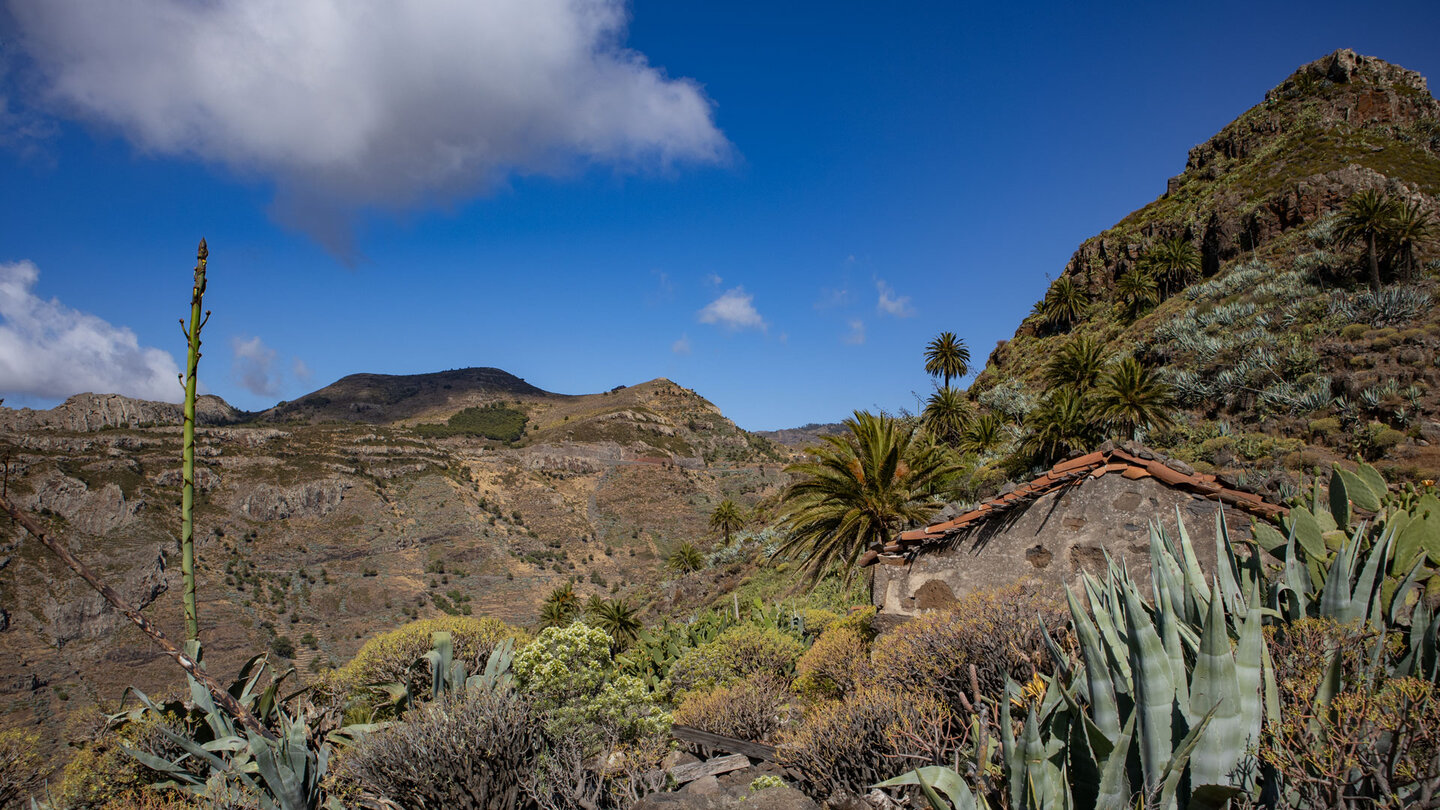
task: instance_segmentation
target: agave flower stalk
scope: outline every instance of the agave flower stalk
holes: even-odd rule
[[[207,311],[201,316],[203,295],[206,288],[207,245],[203,237],[198,246],[191,306],[190,322],[186,330],[188,343],[183,420],[182,516],[181,550],[182,554],[183,602],[187,641],[198,642],[199,630],[197,609],[194,549],[194,535],[195,428],[198,362],[200,358],[201,330],[211,314]]]

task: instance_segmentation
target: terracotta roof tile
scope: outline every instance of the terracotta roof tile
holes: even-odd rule
[[[1151,477],[1152,474],[1150,470],[1143,468],[1131,466],[1127,466],[1122,472],[1123,477],[1127,479],[1134,480],[1142,478]]]

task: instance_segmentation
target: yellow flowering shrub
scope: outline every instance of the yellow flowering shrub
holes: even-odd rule
[[[16,729],[0,732],[0,807],[18,806],[21,802],[30,797],[32,792],[39,787],[46,771],[45,762],[37,750],[40,735],[35,732]]]
[[[877,646],[872,660],[876,679],[899,692],[923,691],[935,695],[956,710],[964,705],[960,695],[971,691],[969,667],[975,665],[981,691],[992,698],[1002,694],[1006,677],[1022,683],[1030,680],[1037,671],[1048,673],[1053,666],[1042,636],[1042,622],[1058,640],[1070,617],[1065,602],[1038,587],[1017,582],[1003,587],[979,591],[964,598],[952,609],[927,614],[907,623],[885,637],[885,643]]]
[[[429,673],[422,668],[416,672],[411,671],[412,664],[432,648],[432,634],[442,631],[451,633],[455,660],[464,662],[470,673],[482,672],[490,653],[503,639],[512,638],[521,644],[527,639],[526,633],[497,619],[486,617],[444,616],[412,622],[369,639],[348,663],[323,678],[316,692],[342,700],[366,685],[414,680],[413,686],[419,693],[429,682]]]
[[[667,680],[673,694],[681,695],[694,690],[709,690],[717,686],[743,679],[753,674],[762,673],[788,678],[803,650],[801,643],[793,637],[774,628],[746,624],[729,628],[712,641],[688,651],[673,665]]]
[[[798,693],[811,697],[837,698],[854,690],[868,671],[870,639],[865,632],[855,627],[837,623],[822,634],[797,662],[794,688]]]
[[[783,683],[772,677],[764,675],[756,675],[745,680],[704,692],[691,692],[673,714],[674,723],[734,738],[764,742],[769,741],[787,718],[787,691]]]

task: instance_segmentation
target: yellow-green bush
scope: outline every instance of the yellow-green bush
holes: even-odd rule
[[[524,631],[488,617],[444,616],[416,621],[369,639],[347,664],[323,677],[317,692],[341,700],[366,685],[413,680],[412,687],[421,692],[429,682],[429,673],[422,668],[412,672],[412,665],[432,647],[432,634],[442,631],[450,632],[454,648],[455,660],[464,662],[471,673],[482,671],[490,654],[503,639],[512,638],[522,643],[527,639]]]
[[[779,762],[800,778],[802,790],[821,802],[841,789],[862,795],[871,785],[920,766],[944,763],[945,753],[935,741],[943,740],[949,712],[938,700],[923,694],[910,694],[879,686],[868,686],[840,701],[828,701],[813,707],[802,721],[783,732],[778,750]]]
[[[756,675],[745,680],[705,692],[691,692],[675,711],[673,717],[675,723],[713,733],[745,740],[768,741],[786,720],[787,689],[781,681],[766,675]]]
[[[981,691],[992,697],[1001,695],[1006,677],[1024,682],[1037,671],[1049,672],[1052,664],[1044,643],[1041,622],[1057,635],[1069,620],[1068,607],[1047,589],[1018,582],[1002,587],[979,591],[964,598],[951,609],[926,614],[888,634],[875,651],[873,665],[877,678],[897,691],[933,693],[957,711],[963,704],[958,695],[970,693],[969,665],[976,666]]]
[[[17,806],[26,799],[40,786],[46,769],[44,760],[37,751],[39,739],[38,733],[16,730],[0,732],[0,807]]]
[[[169,798],[153,786],[157,776],[140,764],[123,749],[132,748],[173,761],[184,753],[162,734],[160,725],[147,714],[144,719],[113,726],[104,725],[82,734],[84,741],[75,751],[63,771],[58,783],[51,788],[57,806],[73,810],[94,810],[99,808],[164,807]]]
[[[678,696],[693,690],[708,690],[720,685],[740,680],[757,673],[768,673],[788,678],[803,650],[801,643],[794,638],[773,628],[753,625],[739,625],[728,629],[712,641],[688,651],[674,664],[667,679],[672,693]]]
[[[803,621],[804,630],[807,635],[818,636],[834,623],[842,618],[840,614],[830,610],[808,608],[798,611]]]
[[[860,682],[868,669],[870,638],[866,632],[853,626],[837,623],[820,636],[798,661],[796,665],[797,676],[794,685],[796,691],[805,696],[836,698],[852,691]]]

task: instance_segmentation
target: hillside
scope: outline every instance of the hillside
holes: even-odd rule
[[[1178,394],[1183,417],[1175,428],[1147,437],[1151,444],[1201,467],[1230,470],[1283,496],[1295,482],[1293,471],[1358,454],[1381,462],[1382,469],[1399,480],[1431,477],[1440,466],[1440,366],[1440,314],[1434,306],[1440,288],[1433,236],[1414,245],[1420,264],[1408,281],[1395,255],[1381,256],[1386,285],[1378,294],[1369,292],[1364,244],[1344,245],[1338,229],[1341,210],[1358,193],[1371,190],[1414,208],[1433,223],[1440,212],[1440,107],[1420,74],[1343,49],[1302,67],[1220,132],[1191,150],[1182,173],[1170,180],[1165,194],[1079,246],[1047,296],[1066,288],[1078,290],[1084,306],[1072,323],[1050,323],[1040,303],[1011,339],[996,346],[969,393],[982,404],[1019,420],[1035,406],[1045,367],[1061,348],[1082,337],[1098,342],[1110,358],[1130,355],[1164,372]],[[1148,306],[1133,306],[1121,281],[1169,241],[1198,256],[1198,273]]]
[[[197,550],[207,658],[222,671],[232,670],[256,650],[293,648],[294,664],[304,672],[346,661],[374,630],[441,613],[488,615],[526,626],[535,623],[542,595],[572,579],[580,596],[621,594],[647,605],[668,578],[660,559],[676,543],[688,539],[710,549],[709,512],[726,497],[748,506],[775,492],[781,480],[780,450],[740,429],[697,393],[662,379],[594,395],[556,396],[492,368],[409,376],[353,375],[290,403],[251,416],[207,397],[197,438]],[[179,635],[178,507],[181,432],[179,406],[82,394],[49,411],[0,411],[0,455],[6,459],[8,495],[59,530],[76,552],[173,635]],[[55,744],[72,708],[117,700],[126,684],[162,690],[177,684],[176,670],[82,583],[9,526],[0,545],[0,726],[39,725]],[[490,405],[523,415],[523,435],[511,442],[467,434],[426,435],[424,425],[443,425],[464,409]]]

